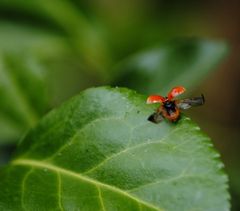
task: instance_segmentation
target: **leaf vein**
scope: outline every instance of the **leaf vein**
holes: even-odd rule
[[[99,199],[101,207],[103,211],[106,211],[104,204],[103,197],[102,199],[102,194],[100,189],[99,186],[97,186],[98,194]]]
[[[70,176],[86,182],[112,191],[116,193],[120,194],[146,206],[155,210],[162,211],[162,209],[157,206],[154,205],[140,199],[130,194],[129,193],[114,186],[111,186],[109,185],[95,180],[80,174],[60,167],[49,164],[45,162],[35,160],[25,159],[19,159],[12,161],[12,165],[18,165],[29,166],[37,168],[46,168],[55,172],[58,172],[64,175]]]
[[[135,149],[148,145],[152,144],[156,144],[161,143],[163,144],[165,139],[166,139],[172,134],[178,130],[180,128],[175,128],[177,129],[173,129],[170,133],[163,137],[159,140],[148,142],[146,142],[132,146],[133,147],[126,148],[116,153],[111,156],[107,157],[102,161],[96,165],[89,169],[83,172],[83,174],[88,174],[98,168],[103,165],[110,160],[122,154]]]
[[[25,206],[24,198],[25,194],[25,184],[30,174],[32,173],[33,169],[32,167],[25,175],[23,178],[22,183],[21,190],[22,188],[21,195],[21,204],[23,209],[26,210],[27,210]]]
[[[62,184],[61,180],[61,176],[59,172],[60,171],[57,171],[58,185],[58,201],[59,209],[62,211],[64,211],[61,200],[62,197],[61,194],[62,185],[61,182]]]
[[[110,120],[122,120],[121,118],[111,117],[107,118],[102,118],[96,119],[92,121],[89,122],[83,126],[83,127],[76,131],[76,133],[71,137],[70,138],[70,139],[66,141],[66,143],[59,148],[54,154],[44,160],[46,161],[51,160],[64,150],[64,149],[70,145],[71,145],[75,138],[76,137],[88,127],[91,125],[95,124],[96,122]]]

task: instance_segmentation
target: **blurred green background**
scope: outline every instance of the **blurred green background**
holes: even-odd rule
[[[101,85],[108,85],[127,86],[145,94],[158,93],[163,95],[173,86],[182,84],[188,88],[188,95],[194,96],[204,93],[206,100],[205,106],[186,112],[213,140],[216,147],[220,152],[230,179],[230,189],[232,197],[232,210],[240,210],[240,156],[238,152],[239,147],[240,127],[239,93],[240,87],[239,57],[240,51],[240,24],[239,2],[235,0],[225,1],[209,1],[123,0],[119,1],[109,0],[97,0],[93,1],[81,0],[60,0],[56,1],[36,0],[29,1],[17,0],[0,0],[0,7],[0,165],[4,165],[8,160],[17,143],[29,128],[33,127],[44,114],[57,105],[86,88]],[[222,40],[226,41],[229,47],[224,44]]]

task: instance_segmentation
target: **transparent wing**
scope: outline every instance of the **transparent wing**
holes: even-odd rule
[[[205,100],[204,95],[199,96],[201,97],[196,97],[187,99],[181,100],[176,101],[176,104],[179,109],[184,110],[191,108],[193,106],[199,106],[204,104],[205,102]]]

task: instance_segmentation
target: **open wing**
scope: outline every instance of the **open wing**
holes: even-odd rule
[[[147,100],[147,104],[160,103],[162,103],[167,100],[163,97],[159,95],[152,95],[148,97]]]
[[[186,91],[186,89],[182,86],[178,86],[173,88],[172,89],[168,94],[168,100],[171,100],[177,96],[180,95]]]
[[[204,104],[205,102],[205,100],[204,95],[199,96],[201,97],[196,97],[187,99],[181,100],[176,101],[176,104],[179,109],[184,110],[191,108],[193,106],[199,106]]]

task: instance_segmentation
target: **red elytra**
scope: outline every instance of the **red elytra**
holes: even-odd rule
[[[157,103],[161,103],[167,100],[165,99],[167,98],[157,95],[153,95],[149,96],[147,100],[147,104]]]
[[[185,92],[187,90],[182,86],[179,86],[172,88],[172,90],[168,93],[168,97],[164,97],[159,95],[152,95],[147,98],[147,104],[158,103],[163,103],[163,102],[171,100],[177,96]]]
[[[171,100],[179,95],[183,94],[186,90],[183,86],[179,86],[172,88],[172,89],[168,94],[168,100]]]

